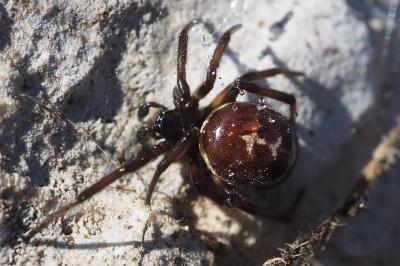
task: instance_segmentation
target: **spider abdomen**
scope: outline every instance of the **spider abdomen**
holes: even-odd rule
[[[232,102],[224,105],[212,112],[204,122],[200,131],[199,146],[203,159],[212,172],[228,184],[243,186],[248,185],[271,186],[276,184],[283,180],[292,167],[296,158],[297,146],[296,136],[294,130],[287,119],[277,112],[263,106],[261,107],[251,103],[239,102]]]

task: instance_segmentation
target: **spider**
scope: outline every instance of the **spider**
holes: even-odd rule
[[[267,211],[247,199],[246,193],[255,189],[267,189],[277,185],[286,179],[295,162],[298,146],[295,129],[296,107],[296,100],[293,95],[267,88],[263,88],[250,81],[282,74],[289,76],[300,76],[304,73],[281,68],[274,68],[266,70],[246,73],[227,86],[205,108],[199,108],[199,101],[207,95],[213,88],[221,58],[234,32],[242,26],[236,25],[227,30],[220,38],[210,61],[205,81],[191,94],[186,78],[186,69],[188,38],[188,31],[202,20],[193,20],[184,27],[179,34],[177,64],[177,84],[173,91],[174,109],[168,109],[163,105],[149,101],[137,109],[140,120],[148,115],[151,107],[160,110],[155,119],[152,127],[141,127],[137,133],[138,141],[143,142],[150,137],[161,139],[159,143],[147,150],[142,150],[135,159],[111,172],[78,194],[75,200],[50,215],[27,235],[28,240],[54,220],[64,214],[69,210],[87,200],[121,177],[137,170],[164,153],[164,157],[158,165],[150,183],[145,200],[146,205],[150,205],[152,194],[161,175],[172,163],[186,156],[190,165],[190,175],[194,184],[200,192],[221,204],[234,208],[238,208],[246,212],[267,217],[276,217],[273,212]],[[236,98],[243,91],[280,101],[290,106],[290,115],[289,119],[268,107],[246,102],[237,102]]]

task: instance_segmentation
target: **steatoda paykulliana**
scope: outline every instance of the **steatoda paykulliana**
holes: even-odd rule
[[[295,129],[296,101],[293,95],[267,88],[263,88],[250,81],[282,74],[289,76],[303,75],[303,73],[281,68],[246,73],[227,86],[205,108],[199,108],[199,101],[207,95],[213,88],[221,58],[230,40],[232,33],[239,29],[240,25],[233,26],[220,37],[209,65],[205,80],[192,95],[186,80],[186,69],[188,38],[188,32],[192,26],[201,21],[196,19],[187,24],[179,34],[177,65],[177,84],[173,91],[174,110],[154,102],[149,102],[140,107],[138,111],[139,118],[145,117],[151,108],[160,109],[152,127],[143,127],[137,132],[139,141],[145,140],[149,137],[160,139],[159,143],[148,150],[141,151],[135,159],[110,173],[77,195],[75,200],[47,217],[40,225],[29,232],[26,239],[31,238],[55,219],[63,215],[72,208],[84,202],[121,177],[137,170],[159,156],[165,154],[155,171],[144,202],[149,206],[153,192],[161,174],[174,162],[186,155],[190,164],[190,172],[193,183],[201,193],[226,206],[240,209],[246,212],[274,218],[275,214],[260,207],[247,199],[246,193],[252,189],[267,189],[284,181],[294,164],[297,152],[297,139]],[[290,115],[289,119],[268,107],[246,102],[237,102],[236,99],[242,90],[283,102],[290,106]]]

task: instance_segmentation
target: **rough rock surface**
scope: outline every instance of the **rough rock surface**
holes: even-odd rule
[[[276,252],[276,248],[296,237],[298,230],[305,231],[329,214],[342,199],[379,136],[377,131],[359,136],[355,129],[372,127],[369,122],[376,105],[378,77],[374,60],[377,53],[367,23],[344,1],[294,1],[160,1],[60,1],[38,1],[29,2],[0,1],[0,235],[1,247],[0,264],[90,264],[197,265],[202,264],[257,265]],[[144,205],[143,198],[156,162],[131,175],[126,176],[86,203],[52,224],[28,244],[21,242],[20,237],[52,211],[73,199],[77,193],[114,168],[115,164],[98,149],[96,141],[115,162],[122,163],[132,159],[140,148],[134,134],[142,123],[137,118],[136,108],[147,100],[157,101],[172,107],[172,90],[176,77],[175,69],[177,33],[188,21],[199,17],[210,23],[207,27],[198,24],[190,33],[187,79],[193,90],[204,78],[207,65],[220,32],[239,22],[243,27],[234,34],[218,73],[216,88],[204,102],[240,74],[252,70],[283,66],[306,72],[305,79],[289,79],[279,76],[259,83],[296,95],[299,104],[298,129],[302,151],[292,177],[286,184],[260,196],[260,202],[273,208],[290,203],[298,189],[307,187],[307,194],[295,216],[295,222],[289,225],[255,217],[222,207],[201,196],[191,187],[187,169],[176,164],[166,171],[156,189],[151,211]],[[23,93],[56,111],[64,112],[77,127],[48,113]],[[282,112],[287,112],[287,106],[268,100],[267,104]],[[141,243],[143,229],[152,212],[155,216]],[[359,146],[363,147],[356,160],[351,152]],[[335,256],[329,253],[326,264],[335,263]],[[257,97],[246,95],[240,98],[260,101]],[[89,138],[82,128],[88,130],[94,138]],[[335,248],[336,252],[343,254],[348,251]]]

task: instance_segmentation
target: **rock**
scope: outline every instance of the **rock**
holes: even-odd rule
[[[214,91],[204,100],[205,104],[224,86],[246,71],[276,67],[286,67],[305,72],[305,79],[272,78],[259,84],[295,94],[299,106],[298,129],[302,152],[292,177],[286,186],[289,191],[317,182],[316,191],[324,191],[327,183],[321,184],[320,173],[340,153],[343,146],[352,136],[351,131],[373,104],[377,79],[374,73],[373,50],[366,24],[357,18],[345,1],[286,1],[282,3],[254,1],[193,1],[165,2],[161,1],[121,1],[63,2],[38,1],[30,3],[8,2],[0,5],[0,87],[0,142],[2,222],[0,264],[43,264],[47,263],[82,264],[137,264],[150,265],[184,263],[189,265],[242,263],[248,265],[259,264],[279,246],[300,228],[306,230],[311,222],[330,211],[320,212],[327,206],[312,195],[306,202],[315,204],[313,211],[300,211],[315,216],[307,221],[290,227],[219,206],[198,194],[190,185],[187,169],[176,164],[166,171],[156,189],[151,212],[144,204],[143,199],[156,164],[152,163],[136,173],[126,176],[63,218],[53,223],[35,238],[36,244],[24,244],[19,238],[54,210],[72,200],[76,194],[116,167],[114,162],[128,162],[141,149],[134,134],[142,124],[137,118],[137,106],[150,99],[172,107],[172,89],[175,84],[177,34],[184,25],[194,18],[202,18],[209,26],[197,25],[190,33],[187,77],[192,90],[203,80],[208,62],[220,33],[239,22],[243,27],[232,36],[231,43],[222,61]],[[37,102],[65,115],[75,126],[46,112]],[[287,106],[267,100],[267,104],[286,114]],[[143,229],[151,214],[155,217],[145,234],[143,246],[141,241]],[[329,194],[335,196],[340,190],[339,186]],[[105,153],[99,151],[97,144],[104,148]],[[250,100],[257,101],[258,97],[250,96]]]

